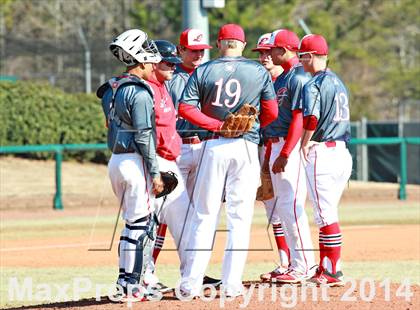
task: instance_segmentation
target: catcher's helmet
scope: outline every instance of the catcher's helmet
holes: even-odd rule
[[[168,41],[164,40],[157,40],[155,41],[154,41],[161,56],[162,56],[162,60],[168,62],[177,64],[178,63],[182,63],[181,59],[179,58],[177,54],[177,50],[176,46],[172,43]]]
[[[149,40],[146,33],[138,29],[132,29],[124,32],[115,38],[109,46],[112,53],[117,58],[126,65],[130,66],[134,65],[138,63],[158,63],[161,61],[161,57],[156,46],[153,41]]]

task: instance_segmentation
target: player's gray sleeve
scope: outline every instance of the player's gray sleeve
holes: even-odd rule
[[[300,109],[300,105],[303,87],[307,83],[309,79],[307,76],[301,75],[293,75],[289,82],[289,93],[288,91],[290,98],[289,98],[291,105],[291,109],[292,111],[298,109]]]
[[[174,78],[166,82],[166,86],[176,109],[177,111],[179,104],[180,98],[185,87],[186,83],[186,82],[179,74],[175,76],[174,77]]]
[[[199,100],[200,102],[199,93],[199,89],[197,71],[196,69],[189,79],[179,101],[180,103],[184,103],[192,105],[199,107]]]
[[[153,99],[148,92],[144,90],[137,93],[134,99],[131,116],[132,116],[132,124],[136,132],[134,135],[134,142],[137,150],[144,160],[150,174],[153,178],[159,175],[160,173],[156,156],[156,148],[154,134],[155,129],[153,126],[153,108],[154,104]]]
[[[263,78],[263,86],[261,96],[261,100],[271,100],[276,98],[274,87],[270,76],[267,70],[264,69]]]
[[[308,83],[303,87],[302,96],[302,107],[303,115],[304,117],[312,115],[319,119],[320,115],[320,95],[321,97],[320,91],[318,87],[319,86],[314,83]]]
[[[108,119],[109,112],[110,108],[110,104],[112,97],[112,89],[109,87],[104,94],[101,100],[102,109],[104,113],[106,119]]]

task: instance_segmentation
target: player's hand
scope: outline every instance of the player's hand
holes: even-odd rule
[[[305,161],[308,162],[309,162],[309,152],[311,148],[315,145],[320,144],[317,142],[313,141],[309,141],[306,145],[302,145],[301,148],[302,155]]]
[[[287,158],[280,155],[279,155],[275,161],[272,168],[272,172],[275,174],[282,172],[285,172],[285,167],[287,164],[288,160]]]
[[[306,162],[309,162],[309,156],[308,158],[309,151],[311,146],[309,145],[305,145],[307,146],[302,146],[301,148],[301,152],[303,157]]]
[[[152,191],[154,195],[156,195],[160,193],[164,190],[164,184],[160,176],[160,175],[154,178],[153,177],[152,186]]]

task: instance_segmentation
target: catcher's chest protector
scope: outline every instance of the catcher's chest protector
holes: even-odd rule
[[[124,85],[131,84],[140,86],[148,91],[153,99],[154,93],[150,86],[143,80],[134,75],[129,74],[125,74],[118,77],[111,78],[109,81],[100,86],[97,92],[97,97],[102,98],[106,91],[110,88],[112,89],[112,97],[109,103],[109,112],[107,118],[108,124],[112,121],[116,121],[122,127],[129,130],[133,129],[131,125],[125,123],[116,115],[115,110],[115,99],[119,88]]]

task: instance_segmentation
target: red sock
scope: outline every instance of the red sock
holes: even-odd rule
[[[274,235],[276,243],[279,253],[284,253],[282,254],[284,255],[280,254],[280,262],[283,267],[285,267],[289,266],[290,262],[290,253],[282,227],[280,223],[276,223],[278,224],[272,224],[273,228]]]
[[[324,267],[327,271],[334,274],[341,269],[340,264],[341,251],[342,237],[339,225],[338,223],[334,223],[329,225],[325,226],[320,229],[319,237],[320,251],[320,266]]]
[[[163,246],[165,238],[167,226],[166,224],[160,224],[157,231],[157,235],[156,240],[154,245],[153,256],[153,260],[155,264],[156,262],[156,261]]]

